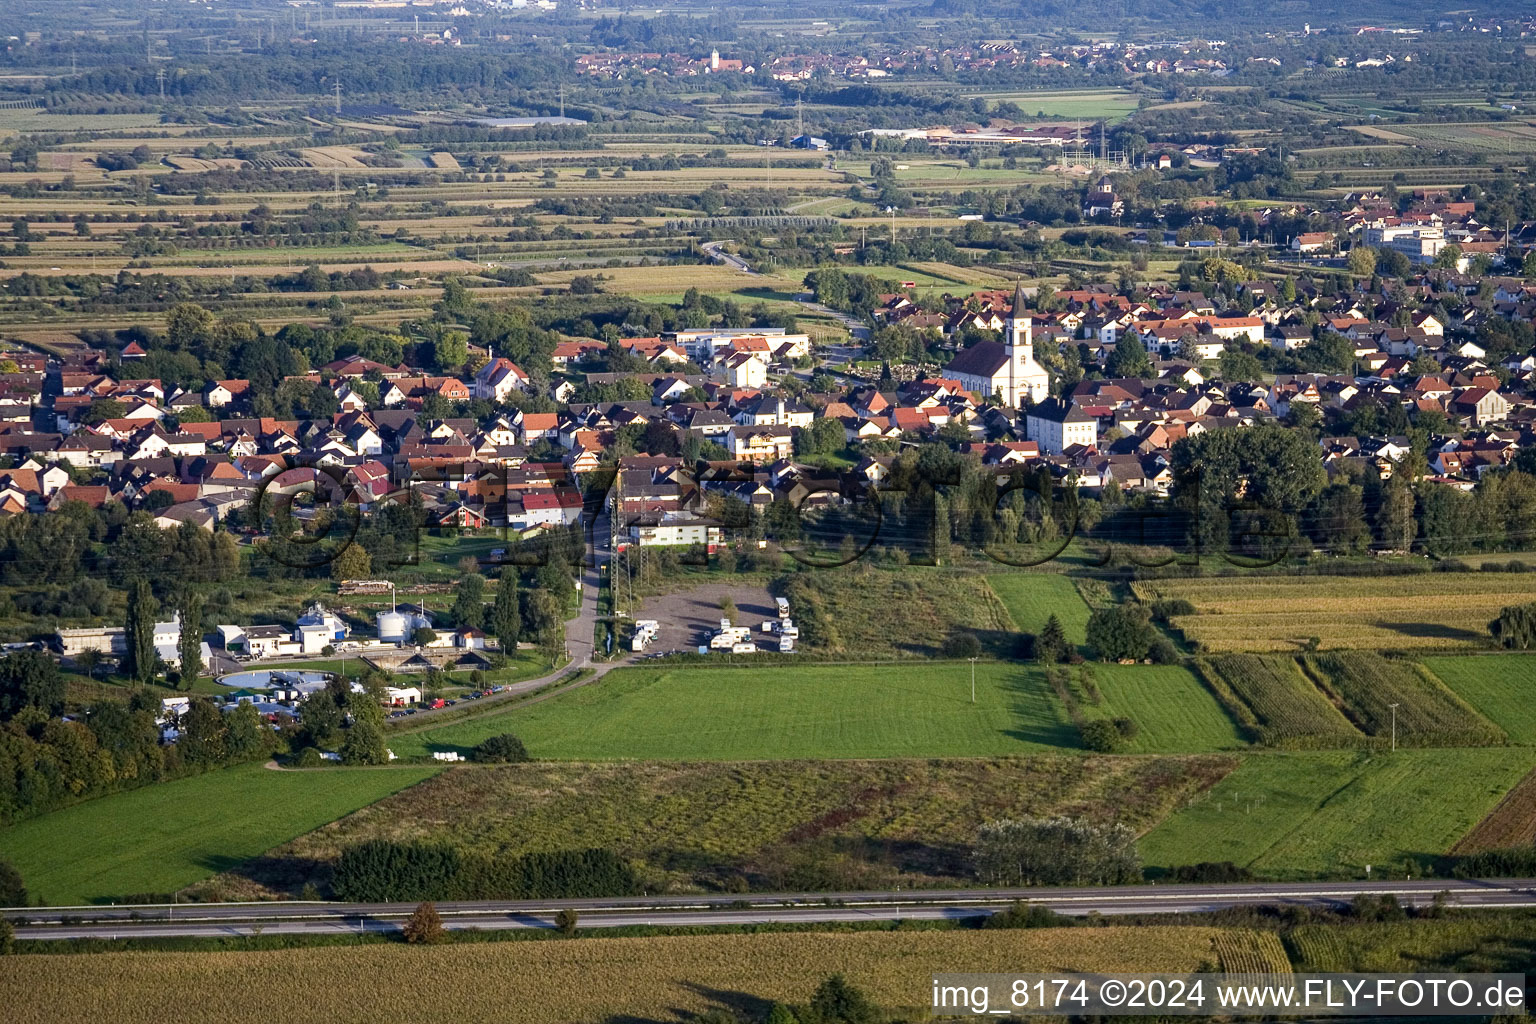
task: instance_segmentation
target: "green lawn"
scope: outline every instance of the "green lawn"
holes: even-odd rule
[[[466,750],[487,736],[510,730],[522,738],[533,757],[565,759],[718,759],[971,756],[1026,753],[1076,747],[1076,730],[1038,672],[1020,665],[977,663],[977,703],[970,703],[970,666],[963,662],[930,662],[919,665],[857,666],[801,666],[766,669],[623,669],[557,699],[460,724],[391,738],[391,747],[402,757],[438,750]]]
[[[0,833],[0,855],[16,864],[31,894],[53,905],[79,905],[146,893],[167,893],[237,865],[295,837],[418,782],[439,770],[436,766],[284,772],[251,764],[108,796],[11,826]]]
[[[1500,654],[1484,656],[1422,658],[1422,663],[1452,690],[1507,733],[1511,743],[1528,746],[1536,745],[1536,655]]]
[[[1255,754],[1196,802],[1149,833],[1139,844],[1146,865],[1158,867],[1209,861],[1232,861],[1268,878],[1363,877],[1366,864],[1373,865],[1377,877],[1403,877],[1406,857],[1430,858],[1444,853],[1536,763],[1536,752],[1508,749],[1399,750],[1395,754],[1338,752]]]
[[[1229,750],[1247,746],[1236,724],[1208,690],[1186,669],[1179,666],[1129,666],[1094,664],[1089,667],[1102,698],[1100,705],[1083,704],[1085,714],[1109,718],[1128,717],[1138,725],[1138,735],[1125,747],[1128,753],[1187,753]]]
[[[1071,579],[1058,574],[1021,572],[986,576],[987,581],[1004,605],[1019,630],[1038,634],[1052,613],[1057,615],[1070,642],[1081,645],[1085,642],[1085,631],[1090,612]]]

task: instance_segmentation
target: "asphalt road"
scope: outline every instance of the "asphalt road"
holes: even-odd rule
[[[582,928],[607,928],[634,925],[684,926],[957,919],[986,915],[1015,900],[1026,900],[1068,915],[1106,915],[1192,913],[1259,905],[1340,906],[1361,894],[1394,896],[1405,905],[1427,905],[1443,892],[1448,906],[1488,908],[1536,908],[1536,879],[1484,881],[1451,880],[1227,885],[1162,885],[1094,888],[931,890],[816,894],[806,893],[525,901],[450,902],[437,904],[447,929],[555,928],[554,917],[562,909],[578,910]],[[393,931],[414,910],[414,904],[261,903],[5,910],[6,917],[26,920],[15,929],[18,939],[216,937],[260,934],[330,934]]]

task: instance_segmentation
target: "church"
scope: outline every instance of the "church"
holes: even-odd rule
[[[1005,342],[982,341],[960,352],[942,371],[944,377],[959,381],[963,387],[986,399],[997,394],[1008,407],[1019,408],[1027,397],[1033,403],[1049,398],[1049,379],[1047,371],[1034,359],[1031,335],[1031,318],[1025,313],[1026,301],[1021,281],[1016,287],[1009,319],[1005,324]]]

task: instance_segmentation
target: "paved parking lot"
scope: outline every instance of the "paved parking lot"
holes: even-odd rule
[[[658,640],[647,648],[646,653],[697,650],[719,626],[721,597],[729,595],[736,605],[738,625],[752,627],[755,639],[767,636],[759,631],[763,620],[778,618],[775,603],[765,586],[745,584],[706,584],[683,592],[646,598],[634,616],[638,619],[656,619],[659,624]]]

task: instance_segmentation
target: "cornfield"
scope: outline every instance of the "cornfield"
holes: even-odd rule
[[[1338,652],[1303,658],[1305,668],[1320,687],[1337,698],[1364,733],[1385,740],[1394,732],[1398,746],[1498,746],[1508,741],[1504,733],[1415,663],[1388,659],[1368,652]]]
[[[1279,936],[1275,932],[1243,929],[1220,933],[1214,940],[1221,970],[1228,973],[1291,973],[1291,964]]]
[[[1267,745],[1296,749],[1312,749],[1355,745],[1363,737],[1337,709],[1298,670],[1293,659],[1245,654],[1234,654],[1212,659],[1212,666],[1240,700],[1251,710],[1260,740]]]
[[[396,944],[251,952],[177,953],[144,952],[14,957],[0,974],[0,999],[12,1024],[51,1024],[58,1021],[112,1020],[116,1024],[268,1024],[341,1024],[345,1022],[579,1024],[608,1019],[675,1020],[722,1006],[748,1005],[760,1013],[768,1000],[805,1001],[823,978],[838,971],[886,1007],[912,1014],[926,1005],[930,976],[937,971],[1014,971],[1185,972],[1222,959],[1223,929],[1159,926],[1020,930],[737,934],[410,946]],[[1259,943],[1241,937],[1228,944],[1240,963],[1260,963]]]

